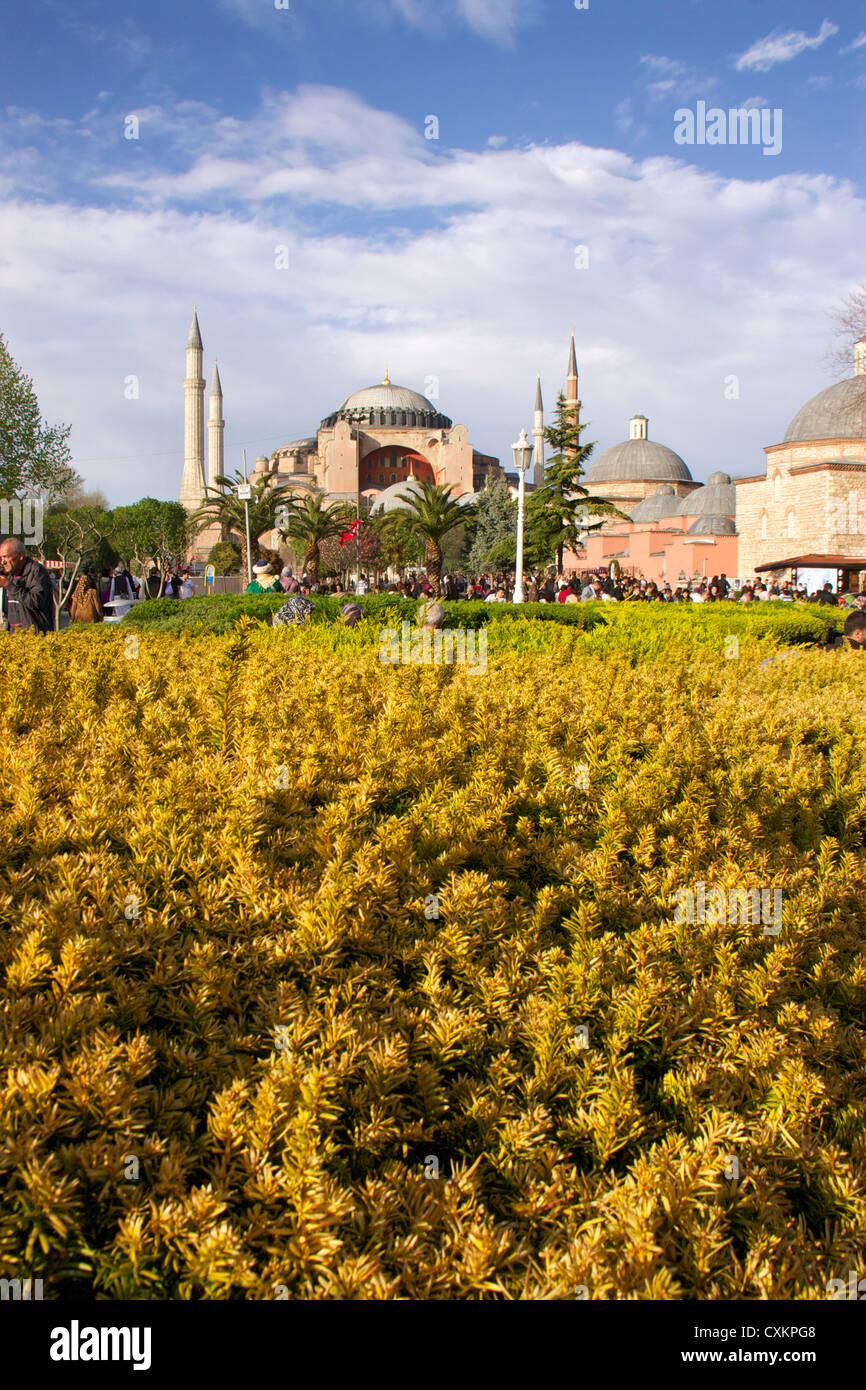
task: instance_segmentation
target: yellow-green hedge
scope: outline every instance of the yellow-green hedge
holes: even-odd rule
[[[491,651],[487,669],[387,666],[351,632],[340,648],[319,632],[243,630],[233,636],[196,638],[108,630],[0,639],[0,964],[0,1277],[43,1277],[47,1298],[90,1289],[104,1298],[445,1297],[827,1297],[827,1281],[860,1267],[866,1230],[866,956],[863,933],[866,669],[855,654],[796,651],[766,667],[706,651],[632,665],[627,653]],[[783,889],[784,929],[675,922],[676,890],[697,883]]]

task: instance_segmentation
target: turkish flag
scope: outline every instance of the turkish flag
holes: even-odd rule
[[[360,524],[360,518],[353,523],[349,529],[340,533],[340,546],[342,548],[347,540],[352,540],[358,527]]]

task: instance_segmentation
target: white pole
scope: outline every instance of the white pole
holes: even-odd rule
[[[524,510],[524,500],[525,494],[524,487],[525,469],[521,467],[519,471],[518,504],[516,564],[515,582],[512,602],[516,604],[524,603],[523,574]]]
[[[252,583],[251,549],[248,500],[247,502],[246,497],[244,503],[245,517],[246,539],[247,567],[248,585]],[[244,448],[243,453],[244,472],[245,482],[249,482],[247,466],[246,453]]]

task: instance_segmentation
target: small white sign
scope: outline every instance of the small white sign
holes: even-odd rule
[[[239,500],[247,501],[251,500],[252,494],[252,486],[248,483],[239,484],[237,488],[237,496]]]

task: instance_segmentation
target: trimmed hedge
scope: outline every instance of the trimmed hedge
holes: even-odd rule
[[[638,603],[535,604],[513,605],[466,601],[444,603],[446,628],[473,630],[499,623],[534,621],[568,627],[595,634],[593,645],[609,649],[639,649],[647,653],[659,652],[674,638],[721,649],[729,636],[766,638],[778,645],[816,644],[825,641],[829,633],[842,627],[844,611],[805,604],[763,603],[746,606],[725,603],[709,605],[657,605]],[[124,625],[176,633],[223,633],[231,630],[244,615],[265,623],[285,600],[285,596],[253,595],[227,595],[184,600],[160,599],[136,605],[125,617]],[[418,602],[398,595],[366,595],[357,600],[314,595],[313,623],[336,623],[346,601],[359,602],[372,627],[392,626],[405,621],[415,623]]]

